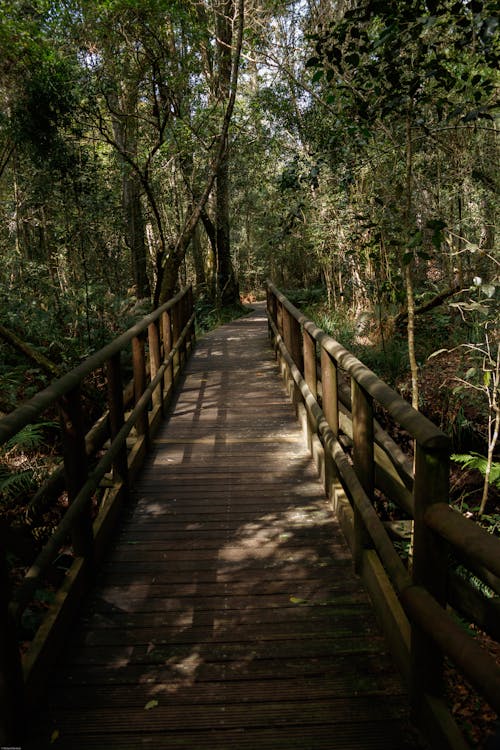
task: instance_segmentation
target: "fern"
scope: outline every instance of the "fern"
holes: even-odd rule
[[[465,469],[476,469],[480,471],[483,477],[484,477],[486,473],[487,461],[486,457],[476,452],[472,452],[468,454],[452,454],[451,458]],[[491,466],[490,477],[490,482],[500,489],[500,462],[493,462]]]
[[[33,451],[39,449],[44,443],[44,432],[46,428],[52,428],[58,426],[57,422],[50,421],[33,424],[29,424],[22,428],[18,433],[5,443],[5,450],[8,451],[14,450],[19,451]]]
[[[0,497],[4,500],[10,497],[14,497],[20,494],[29,492],[32,488],[34,480],[34,474],[32,469],[28,469],[23,471],[15,473],[10,473],[4,472],[0,473]]]

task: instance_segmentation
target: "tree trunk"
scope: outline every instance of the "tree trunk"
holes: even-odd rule
[[[412,388],[412,406],[418,411],[419,403],[418,363],[416,359],[415,344],[415,308],[413,283],[411,271],[413,263],[409,262],[405,266],[405,280],[407,300],[407,338]],[[412,203],[412,173],[413,155],[411,135],[411,113],[409,112],[406,118],[406,195],[405,218],[405,233],[408,240],[410,236],[411,211]]]
[[[239,300],[239,290],[231,259],[230,232],[230,210],[229,165],[230,147],[227,131],[222,144],[221,155],[217,169],[215,185],[216,191],[216,211],[215,215],[216,235],[216,298],[222,305],[233,303]],[[219,0],[215,3],[216,17],[217,51],[217,64],[216,97],[224,101],[227,109],[231,91],[232,65],[232,25],[231,20],[235,14],[235,7],[234,0]]]
[[[244,25],[244,0],[238,0],[238,12],[234,14],[237,19],[237,34],[232,55],[231,54],[232,47],[229,48],[230,72],[228,87],[229,95],[227,99],[224,116],[219,137],[217,141],[216,153],[211,164],[212,168],[203,192],[193,208],[192,212],[186,218],[182,229],[173,248],[168,250],[168,264],[155,292],[155,303],[161,304],[169,299],[175,289],[176,280],[173,276],[177,277],[177,273],[196,226],[202,215],[218,174],[220,166],[224,159],[229,128],[235,102]],[[232,1],[219,4],[234,10],[234,5]],[[231,29],[231,22],[229,17],[225,20]]]
[[[239,300],[239,289],[232,263],[231,255],[230,232],[229,165],[229,150],[226,138],[226,145],[223,157],[217,173],[216,183],[216,299],[223,305],[234,303]]]
[[[122,205],[126,230],[125,241],[130,251],[133,277],[136,295],[139,299],[151,297],[151,290],[147,273],[147,254],[145,238],[145,225],[142,211],[140,182],[135,172],[125,164],[122,187]]]
[[[143,217],[141,201],[141,182],[137,170],[131,165],[137,163],[137,125],[134,117],[137,106],[138,92],[136,84],[132,82],[127,84],[123,83],[123,90],[121,96],[111,97],[114,111],[112,118],[113,131],[119,157],[122,163],[122,208],[124,224],[124,240],[130,252],[132,275],[136,296],[140,299],[152,296],[147,273],[147,257],[145,237],[145,225]],[[129,158],[124,158],[125,153]]]
[[[196,288],[203,289],[206,285],[205,265],[203,255],[203,251],[200,234],[200,225],[197,224],[193,233],[191,245],[195,275]]]

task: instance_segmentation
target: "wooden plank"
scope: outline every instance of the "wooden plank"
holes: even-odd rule
[[[267,345],[265,320],[260,312],[204,336],[189,364],[183,390],[170,406],[170,421],[159,430],[143,473],[138,477],[123,527],[85,606],[33,729],[31,747],[37,748],[58,729],[57,748],[211,748],[217,750],[237,748],[367,748],[409,748],[407,699],[359,579],[354,575],[350,554],[304,445],[291,406],[280,389],[277,372]]]

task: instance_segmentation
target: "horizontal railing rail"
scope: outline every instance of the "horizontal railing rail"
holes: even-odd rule
[[[3,698],[8,709],[0,718],[0,744],[17,742],[22,706],[36,699],[61,638],[69,624],[82,593],[92,580],[93,573],[104,555],[135,476],[149,447],[153,435],[164,417],[175,386],[195,342],[195,321],[192,290],[190,286],[147,316],[119,337],[0,420],[0,447],[48,410],[58,409],[59,416],[65,481],[63,486],[68,496],[68,507],[57,527],[30,566],[22,582],[12,590],[5,560],[1,561],[0,579],[0,627],[9,643],[0,654],[0,703]],[[19,632],[23,614],[45,582],[45,577],[62,549],[67,550],[69,539],[72,563],[55,594],[55,599],[22,658],[19,654]],[[97,370],[104,370],[108,409],[85,439],[82,396],[84,379]],[[133,389],[124,399],[123,353],[129,351],[132,363]],[[93,448],[100,449],[91,469],[89,459]],[[56,469],[57,480],[53,483],[61,492],[60,469]],[[98,510],[94,509],[96,492],[100,495]],[[101,439],[92,440],[98,432]]]
[[[302,314],[271,282],[267,282],[267,304],[270,336],[278,357],[281,370],[306,432],[308,441],[325,481],[325,489],[331,498],[353,553],[356,568],[366,583],[396,659],[409,688],[415,717],[423,724],[433,745],[440,748],[467,748],[467,744],[442,702],[445,656],[472,683],[496,712],[500,712],[500,666],[450,615],[448,597],[450,584],[449,553],[451,549],[490,585],[497,583],[500,570],[500,540],[448,506],[450,442],[447,436],[379,378],[346,349]],[[373,504],[376,489],[401,508],[413,521],[411,564],[404,564]],[[375,421],[375,405],[381,406],[414,441],[413,465]],[[348,393],[343,381],[350,381]]]

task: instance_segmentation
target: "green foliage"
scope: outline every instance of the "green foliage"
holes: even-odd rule
[[[14,436],[3,445],[2,452],[17,451],[15,452],[28,451],[33,451],[40,448],[45,444],[47,429],[59,429],[58,423],[53,421],[46,421],[44,422],[29,424],[24,427]]]
[[[486,598],[493,598],[496,596],[495,592],[467,568],[462,565],[457,565],[455,569],[456,573],[464,580],[468,582],[473,588]]]
[[[27,469],[22,471],[14,472],[9,471],[0,466],[0,507],[8,503],[11,499],[22,495],[26,495],[30,493],[34,487],[35,481],[35,476],[32,469]]]
[[[410,4],[396,0],[366,0],[353,9],[346,11],[341,21],[335,21],[322,33],[315,35],[317,55],[308,60],[308,66],[317,71],[316,80],[322,78],[346,89],[357,117],[367,122],[417,109],[423,127],[429,126],[429,107],[438,121],[460,117],[464,123],[480,118],[493,118],[489,111],[495,91],[495,72],[498,63],[499,39],[495,12],[492,2],[456,2],[428,3],[421,0]]]
[[[325,304],[317,305],[312,305],[310,300],[309,304],[304,310],[304,314],[311,318],[319,327],[336,340],[347,349],[352,351],[355,347],[356,329],[355,322],[346,310],[341,309],[337,310],[328,308]]]
[[[204,296],[198,298],[195,302],[196,323],[198,331],[202,334],[240,317],[248,313],[248,309],[240,304],[219,307],[208,297]]]
[[[460,464],[463,468],[468,470],[473,469],[479,470],[483,477],[485,476],[487,465],[487,458],[484,456],[476,452],[472,452],[468,454],[452,454],[451,459]],[[490,483],[496,485],[500,490],[500,462],[493,462],[491,466],[490,477]]]
[[[53,421],[45,421],[37,423],[28,424],[2,446],[0,448],[0,504],[7,505],[17,498],[30,494],[35,488],[41,477],[46,474],[47,465],[43,455],[53,437],[54,430],[58,430],[58,423]]]

